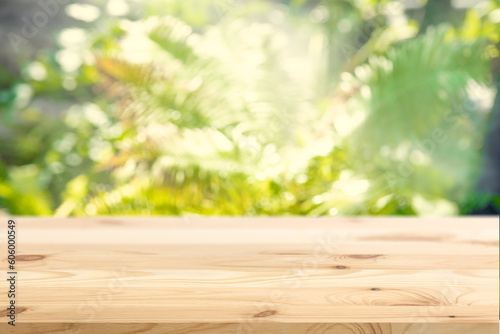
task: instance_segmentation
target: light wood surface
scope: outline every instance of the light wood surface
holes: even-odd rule
[[[1,311],[0,333],[29,333],[322,333],[377,334],[421,333],[438,334],[499,333],[499,217],[465,218],[241,218],[117,218],[69,219],[17,217],[17,291],[17,327],[7,326],[6,311]],[[7,272],[7,231],[0,236],[3,247],[3,271]],[[0,282],[2,305],[8,306],[6,279]]]

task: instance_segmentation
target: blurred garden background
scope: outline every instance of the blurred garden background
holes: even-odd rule
[[[398,0],[147,0],[74,1],[62,0],[0,0],[0,215],[96,216],[101,215],[306,215],[310,216],[389,215],[449,216],[497,212],[500,205],[500,98],[496,98],[499,80],[500,0]]]

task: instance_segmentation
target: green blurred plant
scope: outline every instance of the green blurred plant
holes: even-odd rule
[[[259,0],[237,5],[227,1],[205,1],[199,9],[190,2],[168,1],[164,9],[158,1],[149,1],[143,9],[143,17],[103,18],[96,29],[62,31],[61,50],[76,57],[81,65],[69,69],[49,52],[26,66],[26,76],[20,80],[3,76],[7,89],[0,93],[2,111],[0,181],[0,205],[12,214],[55,215],[263,215],[456,214],[474,177],[485,114],[477,111],[489,90],[488,61],[496,55],[488,45],[498,39],[491,13],[470,11],[460,30],[443,24],[415,37],[418,30],[414,21],[401,19],[405,13],[386,10],[392,1],[318,2],[295,1],[286,7]],[[54,115],[43,115],[48,108],[61,110]],[[81,36],[82,43],[75,43],[70,36]]]

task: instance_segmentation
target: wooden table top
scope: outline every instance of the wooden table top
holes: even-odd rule
[[[31,333],[239,333],[347,333],[351,334],[444,333],[499,333],[499,217],[449,218],[194,218],[88,218],[68,219],[16,217],[16,298],[17,313],[15,330],[7,324],[7,312],[3,310],[0,332]],[[4,272],[7,276],[7,229],[1,234]],[[8,306],[8,281],[0,280],[2,306]]]

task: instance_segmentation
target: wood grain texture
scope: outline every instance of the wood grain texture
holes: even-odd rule
[[[66,219],[17,217],[18,314],[16,330],[6,325],[6,311],[0,311],[0,332],[31,333],[343,333],[354,334],[445,333],[499,333],[499,230],[498,217],[476,218],[345,218],[341,219],[273,218],[105,218]],[[6,230],[2,237],[2,262],[7,272]],[[2,305],[7,305],[7,282],[0,282]]]
[[[217,334],[252,333],[299,334],[450,334],[499,333],[499,324],[449,324],[427,323],[421,324],[409,323],[399,324],[377,323],[338,323],[320,324],[316,323],[300,324],[274,323],[253,323],[249,325],[243,325],[235,323],[221,324],[212,323],[196,324],[131,323],[116,323],[94,324],[68,323],[23,323],[17,326],[15,333],[26,334],[77,333],[90,333],[157,334],[169,333],[174,334]],[[5,324],[0,324],[0,332],[4,333],[10,330]]]

